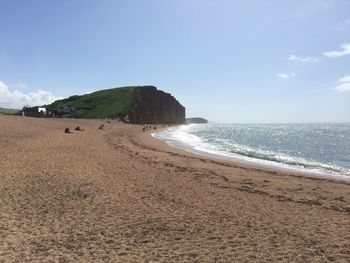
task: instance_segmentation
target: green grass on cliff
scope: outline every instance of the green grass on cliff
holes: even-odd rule
[[[20,111],[19,110],[13,109],[8,109],[0,108],[0,115],[11,115],[16,113]]]
[[[117,88],[105,90],[102,90],[80,96],[72,96],[66,99],[56,101],[50,105],[47,106],[48,110],[52,110],[57,111],[66,107],[73,107],[77,110],[70,114],[63,115],[66,117],[99,119],[97,118],[107,118],[117,114],[126,114],[134,107],[139,91],[139,87],[123,87],[121,88]]]

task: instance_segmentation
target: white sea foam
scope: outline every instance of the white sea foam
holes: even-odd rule
[[[220,133],[220,129],[215,130],[216,127],[207,126],[213,129],[209,132],[215,132],[215,136],[199,136],[195,134],[198,130],[203,129],[203,125],[199,124],[193,124],[189,125],[184,125],[173,127],[161,132],[153,133],[152,136],[167,141],[170,145],[184,149],[188,151],[204,155],[208,155],[225,159],[230,160],[240,161],[263,165],[273,166],[286,169],[301,170],[304,172],[323,174],[338,176],[350,176],[350,170],[346,169],[342,167],[306,159],[299,156],[295,156],[271,150],[261,149],[242,144],[239,144],[229,139],[221,138],[219,137],[225,137]],[[248,127],[246,132],[251,132]]]

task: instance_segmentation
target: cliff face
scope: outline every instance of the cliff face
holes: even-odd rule
[[[176,124],[180,124],[185,123],[185,109],[171,94],[158,90],[152,86],[145,86],[139,88],[139,93],[134,107],[128,115],[129,123],[155,123]]]

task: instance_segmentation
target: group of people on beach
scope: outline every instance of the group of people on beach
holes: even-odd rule
[[[74,128],[74,130],[79,131],[83,131],[85,130],[79,127],[81,126],[76,126],[78,127]],[[68,133],[72,133],[70,130],[70,128],[65,128],[65,131],[63,132]]]
[[[142,132],[145,132],[149,130],[157,130],[157,126],[153,126],[153,127],[150,125],[145,125],[142,130],[144,131]],[[163,124],[162,126],[163,128],[167,127],[171,127],[171,124]]]
[[[82,128],[79,127],[81,126],[78,126],[73,129],[76,131],[84,131],[84,129]],[[71,128],[65,128],[64,133],[74,133],[69,129]],[[99,129],[104,129],[104,124],[101,124],[99,127]]]
[[[157,130],[157,126],[145,125],[142,129],[143,132],[145,132],[149,130]],[[79,127],[81,126],[77,126],[74,130],[79,131],[83,131],[85,130]],[[73,133],[70,130],[70,128],[65,128],[64,132],[67,133]],[[104,129],[104,124],[100,124],[99,129]],[[112,123],[110,121],[106,121],[110,124]]]
[[[77,126],[77,127],[73,129],[76,131],[83,131],[85,130],[79,127],[81,126]],[[105,127],[106,126],[102,123],[100,124],[98,129],[99,129],[103,130]],[[105,121],[109,124],[111,124],[113,123],[109,120],[103,119],[99,120],[102,122]],[[70,130],[70,128],[65,128],[64,132],[67,133],[73,133]]]
[[[151,129],[155,130],[158,128],[155,126],[153,126],[153,129],[151,125],[147,125],[145,126],[144,126],[142,130],[143,130],[143,132],[150,130],[153,130]]]

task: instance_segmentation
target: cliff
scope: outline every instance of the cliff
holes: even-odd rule
[[[152,86],[147,86],[139,89],[139,93],[135,104],[132,110],[128,114],[129,121],[132,123],[161,123],[178,124],[185,123],[185,109],[174,97],[169,94],[159,90]]]
[[[56,101],[49,105],[40,106],[45,108],[47,112],[46,116],[49,117],[88,118],[95,119],[108,118],[119,119],[125,122],[139,124],[155,123],[166,124],[178,124],[185,123],[185,109],[171,94],[158,90],[153,86],[134,86],[130,87],[124,87],[97,91],[92,93],[81,96],[77,95],[61,100]],[[37,111],[34,107],[26,109],[26,116],[35,116],[33,113]]]

